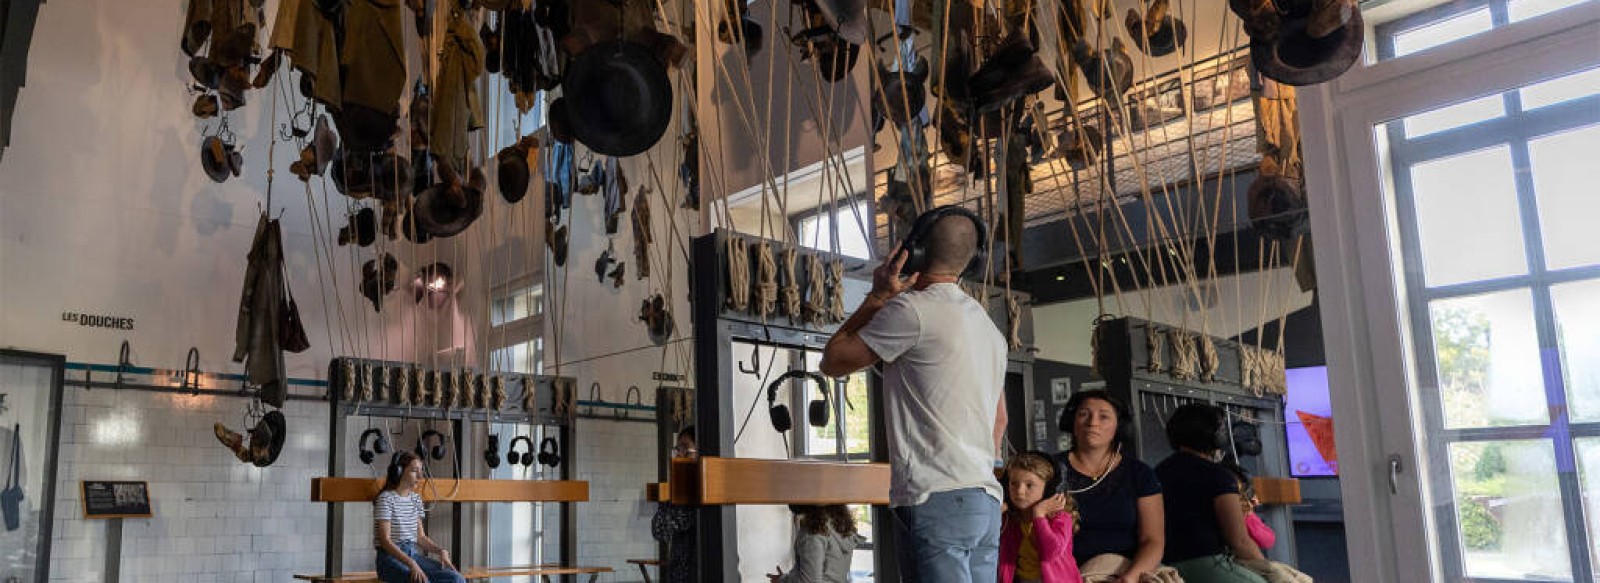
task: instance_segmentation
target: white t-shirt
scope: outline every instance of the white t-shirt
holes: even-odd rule
[[[891,299],[859,333],[860,338],[882,360],[888,444],[892,473],[890,506],[909,506],[924,503],[932,493],[980,487],[1000,501],[1003,489],[993,475],[995,415],[1003,390],[1007,353],[1006,341],[983,308],[953,283],[938,283],[921,290],[906,291]]]

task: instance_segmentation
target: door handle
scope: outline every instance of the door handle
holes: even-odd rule
[[[1388,456],[1388,481],[1392,496],[1398,494],[1398,475],[1402,470],[1402,466],[1401,457],[1397,454],[1392,454]]]

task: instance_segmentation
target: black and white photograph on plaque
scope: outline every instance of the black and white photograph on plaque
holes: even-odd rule
[[[1053,404],[1061,405],[1067,402],[1072,392],[1071,379],[1068,378],[1051,379],[1051,400]]]

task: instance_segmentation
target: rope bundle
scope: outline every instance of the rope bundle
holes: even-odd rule
[[[1146,342],[1148,353],[1148,359],[1147,370],[1155,375],[1165,371],[1165,355],[1166,349],[1165,334],[1154,326],[1149,326],[1145,328],[1146,336]]]
[[[803,312],[805,321],[814,324],[821,324],[827,312],[826,285],[823,262],[819,257],[808,255],[805,260],[806,265],[808,289],[805,300]]]
[[[1198,368],[1194,334],[1175,328],[1167,331],[1169,342],[1172,347],[1173,361],[1170,370],[1171,377],[1181,380],[1192,380],[1198,377]]]
[[[776,309],[778,292],[776,260],[771,245],[764,241],[753,245],[755,254],[757,258],[757,294],[756,313],[763,318],[772,315]]]
[[[491,394],[488,401],[489,408],[497,412],[502,411],[507,397],[504,384],[504,377],[500,375],[494,375],[489,383]]]
[[[1014,295],[1008,293],[1006,297],[1009,327],[1009,347],[1013,350],[1018,350],[1022,348],[1022,341],[1020,336],[1021,320],[1021,308]]]
[[[536,410],[536,385],[533,377],[521,376],[523,391],[521,401],[521,405],[524,411],[530,414]]]
[[[728,273],[727,272],[729,286],[726,307],[735,311],[743,312],[748,310],[750,297],[749,280],[749,264],[748,249],[741,238],[730,236],[727,241]]]
[[[347,402],[354,399],[357,382],[354,363],[349,360],[345,360],[342,364],[342,369],[344,381],[342,395],[343,400]]]
[[[1215,344],[1210,335],[1202,334],[1198,336],[1198,351],[1199,379],[1203,382],[1213,382],[1216,378],[1220,363],[1220,358]]]
[[[842,259],[834,259],[829,264],[829,274],[827,283],[830,293],[828,304],[828,323],[842,323],[845,319],[846,310],[843,297],[844,289],[844,263]]]
[[[397,370],[398,381],[396,390],[389,396],[390,400],[397,401],[401,403],[410,403],[412,399],[413,386],[421,380],[416,378],[415,369],[407,367],[403,368]]]
[[[782,300],[781,308],[782,314],[788,316],[793,323],[797,323],[802,319],[801,294],[797,274],[798,250],[792,247],[784,250],[781,257],[782,268],[781,275],[782,285],[780,289]]]

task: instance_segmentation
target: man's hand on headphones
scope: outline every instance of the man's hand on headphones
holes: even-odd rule
[[[901,249],[887,262],[881,264],[874,272],[872,289],[867,296],[885,302],[902,292],[913,287],[920,277],[921,273],[914,273],[903,281],[900,277],[901,270],[909,255],[905,250]]]

